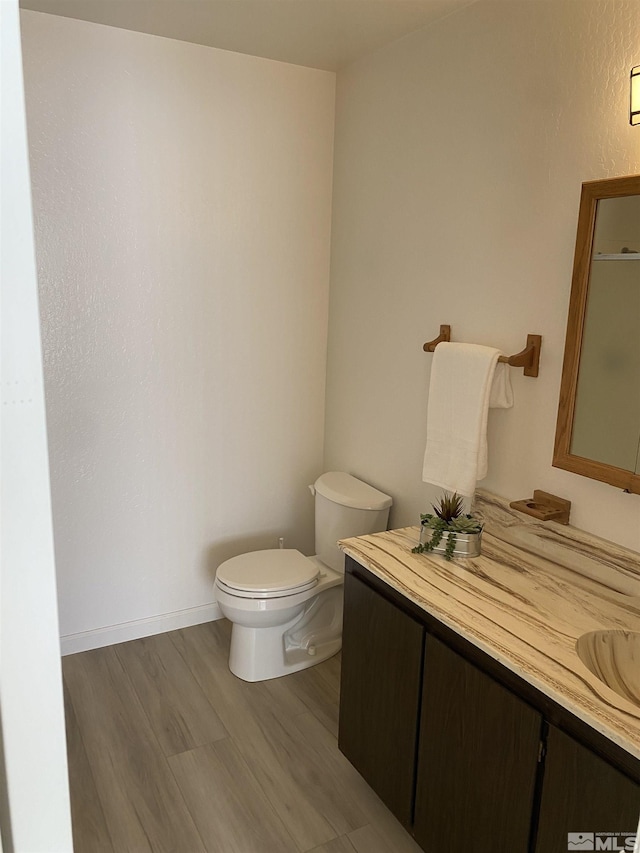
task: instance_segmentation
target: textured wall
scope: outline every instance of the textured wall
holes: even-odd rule
[[[306,487],[322,470],[334,91],[334,74],[28,11],[22,21],[43,334],[61,629],[64,636],[205,605],[212,601],[212,577],[219,560],[251,548],[276,546],[279,534],[309,554],[313,548],[313,502]]]
[[[483,485],[510,499],[528,497],[538,487],[573,500],[573,524],[640,550],[640,498],[551,467],[581,181],[640,172],[640,129],[628,125],[628,79],[631,66],[640,62],[640,4],[636,2],[479,2],[353,65],[338,76],[332,239],[332,269],[325,459],[326,467],[350,470],[396,497],[391,525],[413,523],[437,492],[420,481],[425,440],[427,391],[431,357],[422,352],[422,343],[436,336],[441,322],[453,325],[453,339],[495,346],[510,354],[523,348],[528,332],[543,334],[541,369],[537,380],[514,371],[515,408],[489,413],[489,474]]]

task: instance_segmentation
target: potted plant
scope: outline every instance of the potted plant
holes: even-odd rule
[[[480,552],[480,543],[483,524],[472,515],[463,513],[463,498],[456,493],[452,494],[445,493],[437,504],[433,506],[434,513],[421,514],[421,528],[420,543],[412,549],[412,553],[434,552],[443,554],[446,560],[451,560],[453,556],[478,556]]]

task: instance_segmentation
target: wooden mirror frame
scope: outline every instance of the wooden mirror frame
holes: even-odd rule
[[[631,493],[640,494],[640,474],[611,465],[571,454],[571,443],[573,432],[577,386],[590,277],[597,206],[599,200],[640,194],[640,175],[582,183],[573,273],[559,402],[553,461],[553,466],[613,485]]]

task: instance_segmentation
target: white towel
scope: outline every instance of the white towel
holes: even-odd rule
[[[467,496],[473,495],[477,483],[487,474],[487,421],[492,385],[500,350],[472,344],[442,342],[436,347],[433,358],[429,391],[426,446],[423,471],[423,481],[437,485],[448,491]],[[510,390],[509,373],[505,371],[495,395],[496,401],[502,407],[508,407]]]
[[[513,393],[511,383],[511,369],[509,365],[505,363],[498,363],[496,366],[491,387],[489,406],[491,408],[511,408],[513,405]]]

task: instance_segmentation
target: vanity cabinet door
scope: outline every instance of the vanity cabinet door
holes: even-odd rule
[[[567,849],[633,850],[633,844],[625,845],[624,835],[620,835],[614,842],[611,838],[599,840],[585,838],[582,847],[578,839],[574,839],[573,847],[569,843],[569,833],[636,833],[640,811],[640,786],[569,736],[551,724],[548,735],[536,849],[536,853],[566,853]]]
[[[425,851],[443,851],[453,853],[527,853],[530,837],[535,785],[540,749],[542,717],[528,705],[438,640],[427,634],[425,645],[423,692],[417,779],[414,833],[416,840]]]
[[[410,616],[399,609],[352,574],[345,575],[345,590],[339,733],[339,748],[401,822],[408,827],[411,821],[424,628]]]

